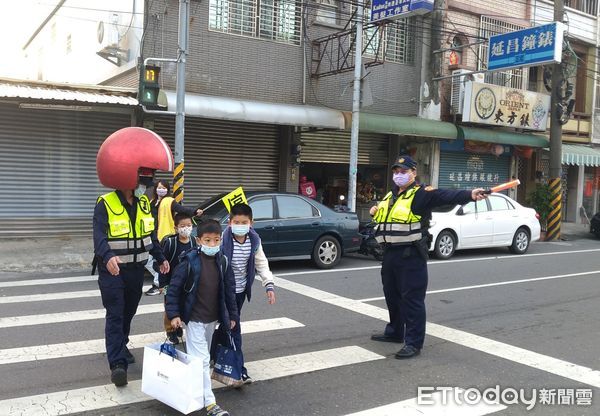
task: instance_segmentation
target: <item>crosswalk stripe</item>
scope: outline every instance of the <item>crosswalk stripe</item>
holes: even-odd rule
[[[94,410],[153,400],[141,392],[141,380],[130,381],[126,388],[117,388],[111,384],[10,399],[0,401],[0,414],[7,416],[25,415],[30,416],[53,416]],[[245,363],[256,381],[263,381],[327,369],[385,359],[385,357],[357,346],[344,347],[298,354]],[[219,384],[215,383],[212,388],[221,388]]]
[[[38,279],[26,280],[8,281],[0,282],[0,288],[6,288],[28,286],[37,286],[53,284],[69,283],[82,282],[93,281],[97,281],[98,277],[97,275],[88,275],[86,276],[80,276],[68,277],[56,278]]]
[[[503,410],[507,408],[505,405],[497,404],[487,404],[483,401],[476,404],[457,404],[450,395],[450,400],[444,403],[443,396],[441,392],[432,393],[430,399],[435,404],[419,405],[416,398],[410,399],[346,415],[347,416],[395,416],[399,415],[406,416],[434,416],[455,415],[459,414],[462,416],[483,416]],[[456,390],[464,393],[464,389],[456,389]]]
[[[99,319],[104,319],[105,315],[105,309],[97,309],[95,310],[89,310],[65,312],[36,315],[29,315],[9,317],[0,318],[0,328],[21,327],[27,326],[79,321]],[[151,304],[138,306],[136,315],[155,313],[164,311],[164,305],[161,303]]]
[[[13,348],[0,350],[0,365],[53,359],[103,353],[105,352],[105,343],[104,339],[97,339],[83,341],[55,344]],[[305,326],[301,323],[285,317],[283,318],[277,318],[257,320],[242,322],[242,333],[246,334],[303,327]],[[160,342],[165,340],[165,332],[156,332],[154,333],[140,334],[130,336],[130,349],[137,348],[141,348],[152,343]]]
[[[43,301],[60,300],[95,297],[100,297],[100,289],[95,289],[93,290],[67,292],[62,292],[43,294],[8,296],[0,297],[0,304],[6,304],[19,303]],[[145,286],[141,289],[144,293],[146,291],[152,286]]]
[[[541,354],[463,331],[433,323],[428,321],[425,332],[429,335],[517,363],[579,382],[600,388],[600,371]],[[282,279],[278,279],[278,286],[292,292],[296,293],[367,316],[386,322],[390,319],[387,310],[379,307],[341,296],[305,285]]]

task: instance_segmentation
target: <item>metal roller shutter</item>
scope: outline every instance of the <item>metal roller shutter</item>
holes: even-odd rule
[[[278,126],[272,125],[201,119],[187,116],[185,128],[185,146],[184,155],[185,165],[184,204],[195,205],[219,193],[231,191],[241,185],[246,190],[277,190],[279,183],[280,143]],[[174,150],[175,119],[171,117],[162,117],[154,120],[154,130],[165,139]],[[163,176],[172,182],[172,176]]]
[[[440,157],[439,180],[439,188],[471,189],[479,187],[487,188],[510,180],[510,156],[501,156],[497,157],[493,155],[460,153],[461,152],[441,152]]]
[[[0,173],[3,195],[0,199],[0,237],[20,236],[69,235],[91,235],[93,209],[97,197],[107,190],[98,183],[95,162],[97,152],[103,140],[116,130],[131,125],[131,115],[103,112],[87,112],[19,109],[16,105],[0,104]]]
[[[315,132],[303,132],[301,135],[302,149],[301,156],[302,162],[335,163],[348,164],[350,157],[350,133],[345,131],[317,131]],[[370,134],[359,134],[358,164],[367,165],[376,165],[387,166],[388,162],[388,137],[384,135]]]

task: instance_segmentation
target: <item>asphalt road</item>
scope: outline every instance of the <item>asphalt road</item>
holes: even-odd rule
[[[255,383],[240,389],[216,389],[217,401],[233,415],[349,415],[359,412],[363,415],[600,415],[600,330],[597,317],[600,313],[600,242],[589,238],[570,242],[533,244],[528,254],[515,257],[502,248],[458,253],[451,261],[429,262],[428,333],[421,356],[410,360],[396,360],[393,356],[401,345],[372,342],[369,335],[384,329],[386,312],[381,289],[378,261],[360,256],[345,258],[335,271],[320,272],[305,262],[273,263],[272,268],[279,280],[276,305],[269,306],[258,289],[252,302],[244,307],[243,319],[250,331],[244,337],[244,353]],[[0,410],[0,415],[84,414],[89,415],[175,415],[179,413],[139,392],[144,348],[148,341],[143,335],[161,332],[160,297],[143,297],[139,315],[134,319],[132,334],[139,336],[132,350],[138,362],[130,367],[128,388],[117,390],[111,386],[103,349],[103,312],[96,284],[83,270],[57,275],[0,275]],[[441,392],[434,396],[437,404],[417,406],[414,402],[420,388],[445,388],[482,390],[496,388],[505,395],[504,405],[480,406],[452,403],[440,414]],[[537,398],[532,411],[521,401],[512,399],[511,392],[522,388],[526,399]],[[54,281],[66,276],[67,282]],[[386,410],[379,407],[395,404]]]

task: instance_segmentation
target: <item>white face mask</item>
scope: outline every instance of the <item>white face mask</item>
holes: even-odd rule
[[[146,193],[146,186],[142,184],[137,184],[139,185],[135,188],[134,193],[135,197],[139,198]]]
[[[159,197],[162,197],[166,196],[168,192],[166,188],[157,188],[156,192]]]
[[[192,230],[192,226],[186,226],[184,227],[178,227],[177,230],[178,234],[183,237],[189,238],[191,236]]]

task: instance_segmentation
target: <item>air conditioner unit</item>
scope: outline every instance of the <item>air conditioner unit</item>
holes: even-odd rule
[[[121,47],[120,43],[122,39],[122,36],[119,29],[119,22],[120,16],[116,13],[111,13],[108,18],[108,22],[100,21],[97,28],[97,37],[98,43],[97,54],[112,63],[118,66],[127,61],[128,59],[129,52]]]
[[[451,96],[451,100],[450,100],[452,112],[454,114],[462,114],[463,112],[464,93],[465,89],[465,83],[471,81],[485,83],[485,73],[477,73],[473,74],[471,70],[459,69],[452,71]]]

